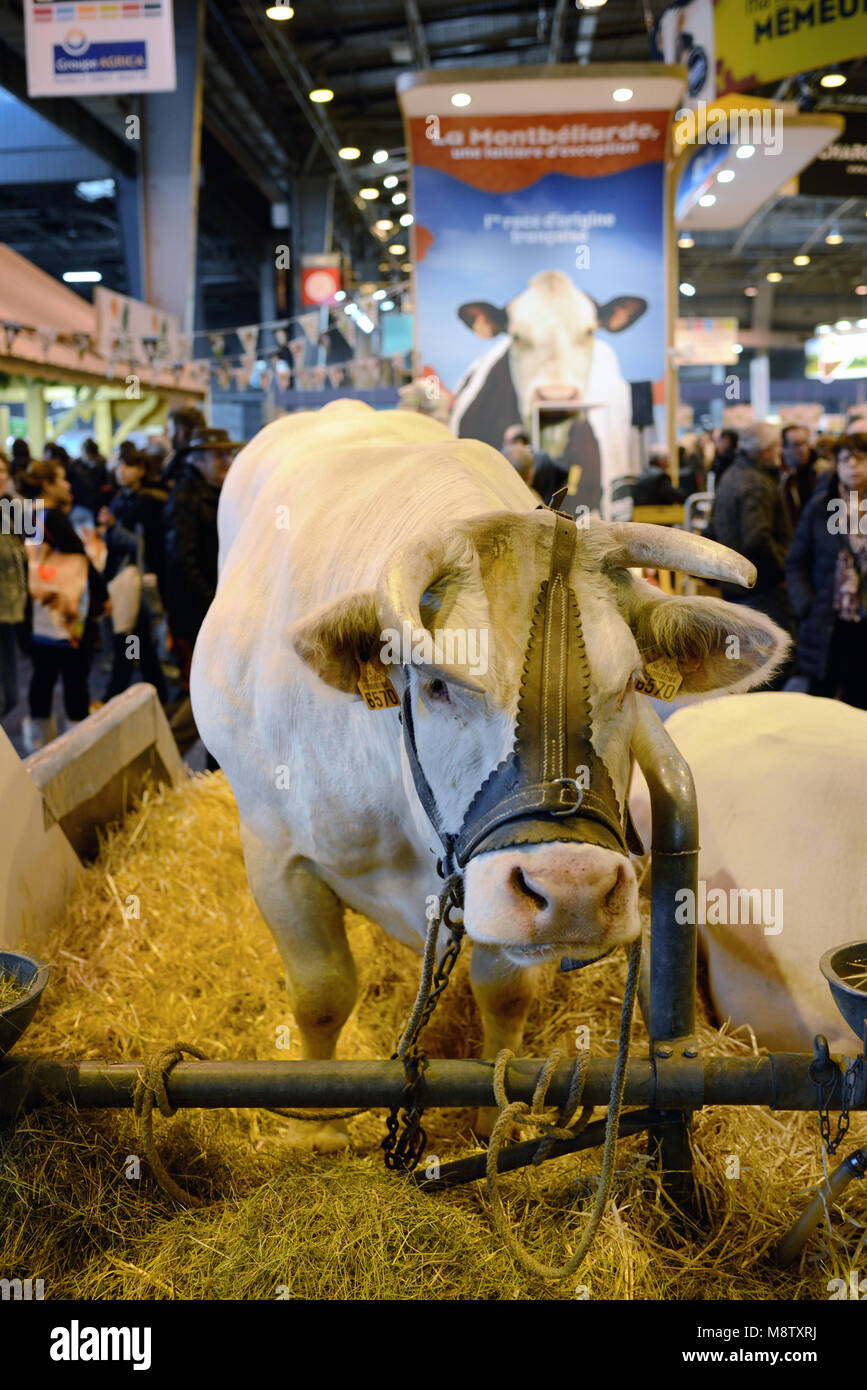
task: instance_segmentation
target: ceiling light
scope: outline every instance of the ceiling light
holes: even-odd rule
[[[366,200],[373,200],[379,198],[379,191],[375,188],[368,187],[360,189],[360,197]]]
[[[334,93],[331,89],[325,88],[318,88],[312,90],[309,94],[309,99],[315,103],[326,103],[331,101],[334,97]]]
[[[389,152],[386,150],[377,150],[372,156],[372,161],[376,164],[384,163],[389,159]]]
[[[405,255],[407,250],[406,246],[399,243],[395,243],[389,247],[389,251],[395,256]]]
[[[828,333],[832,330],[830,324],[821,324],[817,326],[816,332],[819,334],[823,334]]]
[[[98,283],[102,281],[102,274],[94,270],[82,270],[78,271],[68,271],[63,273],[62,278],[65,283]]]
[[[858,284],[854,290],[855,294],[860,296],[867,295],[867,284]]]
[[[578,0],[578,7],[582,9],[595,9],[599,8],[606,3],[606,0]]]
[[[384,299],[386,296],[386,291],[382,289],[376,289],[373,294],[373,299],[378,301]]]
[[[843,236],[838,232],[831,232],[824,238],[827,245],[840,245],[843,241]]]
[[[375,230],[383,232],[388,232],[392,230],[394,226],[393,221],[386,219],[380,219],[375,224]]]
[[[381,303],[380,307],[382,311],[388,311],[394,309],[394,302],[390,300],[386,300]]]
[[[412,271],[413,267],[411,262],[407,262],[402,264],[401,268],[403,271],[408,273]]]
[[[856,325],[859,329],[867,328],[867,319],[862,318],[857,320]]]
[[[402,192],[398,192],[394,194],[393,193],[391,201],[394,206],[402,206],[406,201],[406,194]]]
[[[344,146],[339,149],[338,152],[339,157],[345,160],[354,160],[359,158],[361,152],[357,147],[349,146]]]
[[[736,157],[740,159],[749,159],[755,154],[755,146],[749,144],[739,145],[736,151]]]
[[[399,219],[400,225],[406,227],[412,225],[414,221],[413,215],[409,213],[403,213]]]
[[[820,85],[825,88],[835,88],[843,86],[847,80],[845,75],[839,72],[829,72],[822,76],[820,80]]]
[[[612,93],[612,99],[616,102],[626,102],[632,99],[634,94],[632,88],[625,87],[615,89]]]
[[[688,282],[682,282],[679,286],[680,293],[690,297],[696,295],[696,290],[695,286]]]
[[[775,284],[780,282],[783,277],[781,273],[777,271],[771,271],[766,276],[766,280],[770,283]]]
[[[691,249],[694,245],[694,238],[686,232],[678,238],[677,244],[680,249]]]
[[[335,292],[334,297],[335,301],[342,302],[346,297],[346,292],[341,289]]]
[[[394,188],[398,185],[399,181],[398,177],[394,175],[390,175],[383,180],[383,186],[388,189]]]
[[[387,262],[378,263],[378,270],[383,273],[388,272],[392,269],[391,264]]]
[[[290,6],[282,3],[271,5],[265,9],[266,17],[274,21],[289,21],[294,15],[294,9]]]
[[[811,260],[810,256],[804,254],[802,255],[798,255],[793,258],[793,264],[796,266],[802,267],[810,264]]]
[[[115,180],[111,177],[103,179],[82,180],[76,183],[75,192],[78,197],[87,202],[93,202],[115,196]]]
[[[712,207],[716,202],[716,196],[712,194],[708,193],[701,196],[698,201],[700,207]]]
[[[758,291],[755,286],[749,286],[744,289],[744,294],[748,297],[753,297],[757,295]]]
[[[732,345],[732,350],[735,355],[740,355],[743,351],[743,347],[740,343],[736,343]]]
[[[465,92],[456,92],[451,97],[451,104],[456,107],[465,107],[469,105],[472,99],[471,95]]]
[[[732,182],[735,177],[735,171],[730,169],[723,169],[717,176],[717,182],[724,184]]]
[[[845,320],[838,320],[834,326],[839,331],[849,331],[852,327],[851,321]]]

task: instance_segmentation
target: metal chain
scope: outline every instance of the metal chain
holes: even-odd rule
[[[835,1086],[836,1078],[829,1084],[817,1083],[819,1121],[822,1141],[828,1153],[833,1156],[843,1141],[850,1127],[850,1106],[854,1104],[860,1075],[865,1063],[864,1056],[858,1056],[849,1066],[843,1078],[841,1088],[841,1109],[837,1124],[836,1136],[832,1139],[829,1103]]]
[[[417,1041],[435,1009],[457,962],[464,934],[463,922],[456,917],[463,907],[463,883],[460,875],[453,875],[448,881],[440,898],[439,913],[428,929],[435,941],[443,924],[449,929],[450,939],[432,979],[430,988],[416,1022],[408,1036],[402,1036],[401,1050],[392,1055],[391,1060],[404,1060],[406,1080],[401,1103],[390,1110],[386,1122],[388,1135],[382,1142],[385,1166],[391,1171],[410,1172],[418,1165],[428,1139],[421,1123],[424,1109],[422,1098],[422,1082],[428,1059]],[[402,1123],[399,1114],[401,1105],[404,1113]]]

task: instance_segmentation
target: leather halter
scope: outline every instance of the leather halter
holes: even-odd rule
[[[536,601],[522,675],[514,744],[508,756],[494,768],[472,799],[457,835],[446,832],[434,795],[418,758],[408,675],[402,701],[402,726],[409,765],[419,799],[445,851],[439,868],[444,878],[463,872],[471,857],[494,850],[549,841],[570,841],[600,845],[626,855],[628,846],[643,851],[628,815],[621,811],[607,768],[593,747],[588,693],[590,676],[578,604],[569,580],[578,535],[572,519],[556,514],[548,578],[542,583]]]

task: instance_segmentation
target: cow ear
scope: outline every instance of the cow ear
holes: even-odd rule
[[[647,311],[647,300],[636,296],[621,296],[607,302],[603,305],[597,305],[597,314],[600,327],[610,332],[619,332],[629,327]]]
[[[316,676],[334,689],[359,698],[358,683],[362,665],[368,661],[383,665],[380,654],[383,647],[376,594],[372,591],[352,594],[321,606],[295,623],[289,630],[288,636],[295,653]]]
[[[683,679],[679,693],[694,694],[715,690],[744,691],[763,684],[772,677],[783,663],[791,644],[789,635],[763,614],[744,606],[709,597],[689,597],[645,596],[650,586],[642,585],[642,596],[633,607],[629,620],[646,668],[652,661],[667,658],[675,662]]]
[[[476,335],[485,338],[492,338],[508,329],[508,317],[505,309],[498,308],[487,302],[473,301],[461,305],[458,310],[458,316]]]

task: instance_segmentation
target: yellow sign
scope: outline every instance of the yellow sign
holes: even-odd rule
[[[724,92],[750,87],[791,75],[862,56],[867,50],[867,28],[863,0],[716,0],[714,15],[718,91]]]

